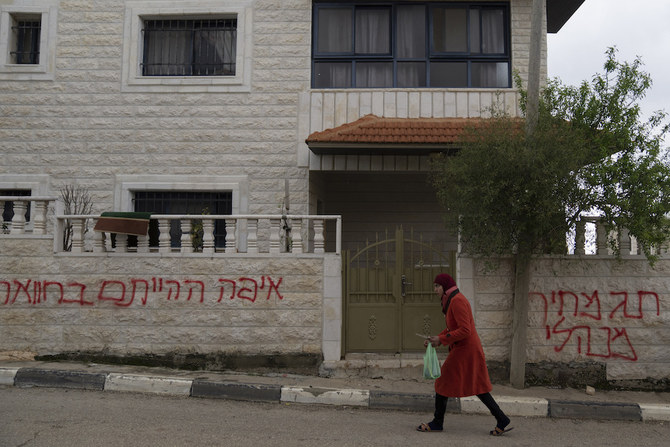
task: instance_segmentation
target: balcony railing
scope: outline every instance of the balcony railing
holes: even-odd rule
[[[1,233],[8,234],[24,234],[28,232],[38,235],[42,235],[47,234],[47,215],[49,204],[57,199],[56,197],[24,196],[0,196],[0,214],[4,209],[5,203],[9,202],[13,203],[13,210],[14,214],[11,221],[2,221],[1,229]],[[31,203],[33,203],[32,216],[32,231],[28,231],[25,215]]]
[[[613,254],[613,250],[610,244],[609,240],[614,240],[615,244],[619,250],[621,256],[625,257],[644,256],[643,248],[638,244],[636,239],[624,228],[621,232],[608,234],[604,224],[598,216],[584,216],[577,223],[575,231],[574,250],[574,255],[598,255],[605,256]],[[665,243],[658,247],[651,247],[651,252],[657,255],[666,256],[670,253],[670,238]]]
[[[55,215],[55,252],[70,251],[74,253],[90,252],[183,253],[310,253],[341,252],[342,242],[342,216],[309,215],[155,215],[151,218],[158,220],[158,245],[150,246],[148,236],[140,236],[135,240],[124,235],[115,235],[113,244],[110,233],[99,233],[92,230],[100,215]],[[46,196],[0,196],[0,211],[8,201],[13,203],[14,214],[11,221],[2,221],[0,235],[45,235],[50,233],[47,217],[49,209],[58,198]],[[605,227],[597,216],[586,216],[577,224],[573,241],[574,255],[588,255],[611,256],[612,252]],[[640,257],[645,254],[635,239],[625,229],[614,236],[622,257]],[[223,221],[225,228],[225,245],[215,244],[214,231],[217,221]],[[202,241],[195,248],[192,239],[192,225],[195,221],[202,226]],[[658,247],[652,247],[652,253],[665,257],[670,255],[670,240]],[[326,234],[333,234],[332,228],[327,233],[325,227],[327,222],[334,222],[334,239],[326,242]],[[68,229],[71,234],[71,250],[64,250],[65,233]],[[26,222],[25,213],[32,203],[31,222]],[[171,229],[174,221],[180,230],[177,237]]]
[[[124,253],[172,253],[189,254],[199,252],[204,254],[225,253],[245,253],[249,254],[268,253],[272,254],[287,253],[299,254],[304,253],[325,253],[327,250],[325,224],[330,221],[335,223],[334,234],[335,238],[328,251],[338,254],[341,252],[341,216],[309,215],[152,215],[151,219],[157,221],[158,233],[158,242],[156,246],[150,246],[149,235],[141,236],[115,235],[113,244],[110,233],[91,231],[100,215],[57,215],[56,241],[64,241],[63,235],[67,227],[71,227],[71,253],[80,253],[88,251],[101,253],[105,252]],[[222,221],[225,227],[225,245],[216,247],[214,232],[216,223]],[[197,245],[193,243],[194,233],[192,229],[195,222],[202,228],[201,239]],[[57,242],[56,252],[64,251],[62,242]]]

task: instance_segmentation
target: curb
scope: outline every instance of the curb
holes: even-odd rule
[[[434,410],[434,395],[396,392],[375,391],[352,389],[337,389],[229,382],[221,382],[198,379],[183,379],[171,377],[110,373],[87,373],[74,371],[48,370],[29,368],[0,368],[0,386],[31,387],[44,387],[142,393],[179,396],[265,402],[331,405],[423,412]],[[568,401],[528,397],[497,396],[496,400],[509,416],[632,421],[670,421],[670,405],[609,402]],[[449,399],[447,411],[464,414],[488,414],[486,407],[475,397],[465,397],[458,399]]]

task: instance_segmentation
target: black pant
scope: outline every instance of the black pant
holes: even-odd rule
[[[496,419],[498,428],[504,428],[508,425],[510,421],[509,419],[500,408],[490,393],[485,393],[477,395],[477,396]],[[440,427],[443,427],[444,417],[446,412],[448,397],[443,396],[436,393],[434,418],[433,422]]]

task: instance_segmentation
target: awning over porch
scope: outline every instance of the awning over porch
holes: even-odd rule
[[[454,150],[454,144],[463,133],[467,126],[483,122],[483,118],[387,118],[369,114],[353,122],[344,124],[334,128],[312,133],[306,140],[307,145],[313,153],[320,155],[332,155],[336,154],[349,155],[380,155],[384,154],[425,155],[430,153]]]

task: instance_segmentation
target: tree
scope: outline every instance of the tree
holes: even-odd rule
[[[74,185],[66,184],[59,189],[60,197],[64,204],[64,215],[87,215],[91,213],[92,209],[92,198],[87,188],[80,185]],[[63,250],[70,251],[72,247],[72,242],[73,226],[70,220],[66,218],[63,236]],[[88,227],[84,227],[84,232],[88,231]]]
[[[491,110],[491,118],[478,121],[467,128],[457,143],[455,152],[434,157],[431,179],[440,202],[444,207],[448,227],[457,230],[465,252],[486,258],[513,255],[515,259],[514,339],[512,348],[511,375],[513,385],[524,378],[529,267],[533,255],[544,253],[566,253],[566,233],[586,214],[599,213],[606,229],[620,231],[625,228],[635,237],[650,263],[658,256],[652,247],[658,247],[670,236],[670,164],[667,151],[662,151],[662,143],[669,130],[665,112],[657,112],[645,120],[641,116],[639,102],[651,84],[650,76],[641,70],[642,63],[639,58],[630,63],[616,61],[616,49],[610,48],[606,53],[604,73],[595,75],[590,82],[584,81],[579,87],[565,86],[557,79],[549,80],[541,94],[536,126],[532,133],[524,132],[524,121],[497,110]],[[526,112],[527,95],[517,74],[516,83],[520,93],[522,112]],[[618,256],[619,252],[615,239],[608,241]]]

